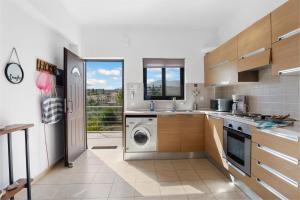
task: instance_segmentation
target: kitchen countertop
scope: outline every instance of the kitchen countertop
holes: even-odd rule
[[[257,124],[256,122],[243,118],[230,115],[229,114],[231,113],[225,112],[217,112],[210,109],[199,109],[201,110],[191,111],[179,110],[174,112],[165,110],[150,111],[148,110],[133,110],[125,111],[124,114],[127,115],[165,115],[186,114],[205,114],[219,118],[228,119],[248,124],[252,126],[256,126]],[[267,133],[279,134],[290,138],[293,139],[300,141],[300,121],[296,121],[293,126],[281,127],[276,127],[265,129],[260,129],[260,131]]]

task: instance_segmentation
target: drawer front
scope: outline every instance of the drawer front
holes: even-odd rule
[[[270,132],[264,131],[260,131],[255,128],[253,128],[252,133],[252,141],[258,144],[265,146],[292,157],[296,158],[300,161],[300,146],[299,142],[291,139],[288,139],[281,135],[276,135]]]
[[[250,180],[250,184],[248,186],[258,195],[264,200],[278,200],[281,199],[270,191],[268,186],[258,178],[254,176],[252,176]]]
[[[290,157],[285,155],[280,152],[274,151],[274,150],[256,143],[252,143],[252,157],[257,160],[262,162],[274,169],[278,171],[288,177],[298,182],[299,184],[300,180],[300,168],[299,161],[295,160]]]
[[[295,186],[290,183],[287,182],[286,179],[280,178],[275,170],[265,164],[254,159],[252,159],[252,165],[251,163],[252,169],[252,174],[264,182],[289,199],[298,199],[298,186]]]

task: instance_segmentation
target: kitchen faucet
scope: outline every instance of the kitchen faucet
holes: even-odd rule
[[[172,111],[175,112],[177,108],[176,99],[176,97],[173,97],[172,107]]]

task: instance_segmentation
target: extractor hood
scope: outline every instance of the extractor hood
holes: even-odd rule
[[[294,67],[296,68],[285,69],[287,70],[282,70],[277,73],[280,75],[289,75],[300,76],[300,67]]]

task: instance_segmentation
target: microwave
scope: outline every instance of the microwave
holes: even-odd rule
[[[210,102],[210,108],[213,110],[220,112],[230,112],[232,110],[232,106],[233,102],[232,99],[211,99]]]

